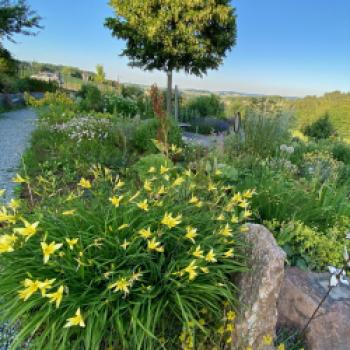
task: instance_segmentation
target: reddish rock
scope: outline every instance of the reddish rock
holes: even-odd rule
[[[250,229],[246,236],[249,247],[247,253],[249,271],[241,275],[236,282],[240,292],[240,297],[239,304],[241,308],[238,313],[235,326],[232,349],[245,349],[250,345],[254,350],[267,349],[271,348],[263,345],[263,338],[268,335],[274,337],[277,320],[277,301],[283,281],[285,253],[277,244],[273,236],[264,226],[258,225],[250,225]]]
[[[286,268],[285,277],[278,304],[278,322],[281,327],[293,327],[302,330],[324,296],[327,292],[330,274],[326,273],[320,274],[302,271],[297,268]],[[308,349],[313,350],[350,350],[350,288],[346,286],[342,285],[335,288],[325,302],[318,312],[315,318],[311,323],[305,335],[305,339]]]

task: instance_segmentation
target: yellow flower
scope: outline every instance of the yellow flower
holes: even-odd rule
[[[149,208],[147,199],[144,200],[144,201],[137,203],[137,206],[141,209],[145,211],[149,211]]]
[[[189,240],[194,244],[195,242],[195,237],[198,236],[197,231],[197,229],[190,226],[188,226],[187,225],[186,230],[185,238]]]
[[[202,267],[200,268],[203,273],[209,273],[209,269],[206,267]]]
[[[84,319],[83,318],[81,314],[80,308],[78,308],[76,312],[74,317],[68,318],[67,321],[66,326],[65,324],[64,328],[75,326],[79,326],[83,328],[85,327]]]
[[[81,187],[86,189],[90,189],[92,186],[90,181],[84,178],[81,178],[80,182],[77,184]]]
[[[128,280],[124,277],[122,278],[121,278],[114,283],[109,285],[108,289],[114,289],[114,293],[115,292],[121,291],[125,293],[126,294],[124,295],[129,294],[130,290],[129,291],[130,284]]]
[[[152,192],[152,188],[151,184],[152,185],[150,181],[148,180],[147,180],[144,182],[144,186],[143,186],[146,191],[151,192]]]
[[[70,210],[64,211],[63,210],[62,215],[67,216],[71,216],[75,214],[76,210],[74,209]]]
[[[195,251],[191,254],[197,258],[203,258],[203,249],[202,251],[200,245],[198,245],[195,250]]]
[[[244,212],[243,217],[246,219],[251,217],[252,215],[252,211],[246,209]]]
[[[232,203],[236,204],[241,202],[243,200],[242,196],[240,192],[236,193],[235,193],[231,201],[232,201]]]
[[[73,250],[74,246],[77,244],[79,239],[77,238],[72,239],[66,238],[66,241],[69,246],[70,249]]]
[[[218,176],[222,175],[222,171],[218,169],[215,171],[215,175]]]
[[[56,308],[58,308],[61,303],[63,297],[64,287],[62,286],[60,286],[55,293],[46,294],[46,297],[50,299],[49,302],[51,303],[55,302],[56,304]]]
[[[255,190],[248,190],[244,192],[243,195],[244,198],[250,199],[252,198],[254,194],[256,194]]]
[[[14,244],[17,238],[15,237],[17,236],[11,235],[6,234],[1,236],[0,237],[0,254],[2,253],[6,253],[13,252],[14,250]]]
[[[279,344],[277,348],[277,350],[285,350],[285,345],[282,343],[283,344]]]
[[[123,198],[123,196],[112,196],[114,197],[110,197],[109,200],[112,204],[112,205],[116,207],[116,208],[120,206],[120,203]]]
[[[129,227],[129,224],[123,223],[125,224],[120,225],[117,230],[119,231]]]
[[[157,194],[160,195],[166,194],[166,191],[164,185],[163,185],[158,189]]]
[[[232,230],[227,223],[226,225],[219,230],[219,234],[223,236],[228,237],[232,236]]]
[[[17,174],[16,175],[12,180],[12,182],[17,183],[27,183],[28,181],[28,179],[23,178],[21,175]]]
[[[224,257],[227,258],[233,257],[234,253],[234,251],[232,247],[231,249],[230,249],[226,252],[224,253]]]
[[[24,300],[25,301],[29,299],[31,295],[35,293],[39,288],[39,281],[34,281],[29,279],[25,279],[24,284],[25,289],[21,290],[18,292],[19,296],[19,298]]]
[[[31,224],[25,220],[22,220],[24,224],[25,227],[23,228],[15,228],[14,231],[16,233],[20,234],[20,235],[25,237],[26,239],[27,240],[36,234],[38,225],[39,225],[39,222],[34,222],[36,223]]]
[[[234,224],[238,224],[239,222],[239,218],[235,215],[233,215],[231,219],[231,223]]]
[[[195,205],[199,203],[199,200],[197,196],[192,195],[191,199],[189,200],[189,204],[193,204]]]
[[[249,227],[245,225],[240,227],[240,231],[241,233],[245,233],[249,231]]]
[[[189,169],[185,171],[184,174],[186,176],[191,177],[192,176],[192,172],[191,169]]]
[[[177,217],[173,217],[171,213],[170,214],[166,213],[165,214],[161,222],[162,224],[167,226],[167,227],[171,229],[172,228],[180,224],[181,223],[182,215],[178,215]]]
[[[227,345],[228,344],[231,344],[232,342],[232,337],[228,337],[226,340]]]
[[[162,175],[168,172],[169,170],[169,168],[165,166],[161,165],[160,172],[161,176]]]
[[[154,237],[150,242],[148,239],[147,244],[147,248],[152,251],[153,250],[161,253],[164,252],[164,248],[159,241],[158,243]]]
[[[52,280],[47,279],[46,280],[42,282],[38,281],[38,286],[41,292],[42,296],[42,297],[46,296],[46,290],[52,288],[52,285],[55,281],[55,279],[50,279]]]
[[[213,263],[217,262],[216,255],[213,250],[212,248],[207,254],[205,257],[205,260],[209,262]]]
[[[217,188],[211,181],[208,186],[208,190],[211,192],[217,190]]]
[[[116,183],[114,187],[115,189],[119,189],[123,187],[125,183],[119,179],[118,180]]]
[[[245,200],[244,200],[239,204],[239,208],[240,207],[245,209],[249,207],[249,203]]]
[[[139,235],[143,238],[147,239],[151,237],[152,235],[152,233],[149,226],[147,230],[146,229],[142,229],[138,231]]]
[[[129,242],[125,239],[123,244],[121,244],[121,246],[125,251],[127,248],[130,244],[130,242]]]
[[[155,173],[156,172],[156,168],[153,166],[151,166],[148,171],[148,173]]]
[[[232,323],[230,323],[226,325],[226,331],[228,332],[232,332],[234,328]]]
[[[196,271],[198,267],[198,266],[195,265],[196,260],[193,260],[184,270],[185,273],[188,273],[189,277],[189,280],[193,280],[197,277],[198,273]]]
[[[232,321],[236,318],[236,315],[234,311],[228,311],[227,314],[227,320]]]
[[[174,180],[173,185],[175,187],[180,186],[185,180],[181,177],[178,177]]]
[[[180,154],[182,152],[182,148],[175,146],[177,145],[172,144],[170,148],[171,152],[173,152],[175,154]]]
[[[15,211],[21,206],[21,202],[19,200],[11,199],[11,200],[8,206],[13,210]],[[1,193],[0,195],[1,197]]]
[[[263,338],[263,344],[266,345],[272,345],[273,341],[273,337],[269,335],[265,335]]]
[[[62,243],[56,244],[54,241],[49,244],[48,244],[45,242],[41,242],[41,246],[43,253],[44,259],[44,264],[46,264],[49,260],[50,256],[57,250],[61,248],[63,244]]]
[[[167,181],[171,180],[170,179],[169,175],[167,174],[166,174],[162,177]]]
[[[218,221],[224,221],[225,219],[224,213],[223,215],[222,213],[215,219]]]

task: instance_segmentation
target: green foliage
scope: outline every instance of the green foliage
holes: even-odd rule
[[[334,142],[332,146],[331,145],[331,150],[332,154],[335,159],[344,163],[348,165],[350,165],[350,145],[342,142]]]
[[[324,139],[328,138],[334,134],[335,130],[333,125],[331,122],[328,114],[327,114],[322,117],[311,124],[305,127],[303,131],[306,136],[312,137],[316,139]]]
[[[270,115],[254,112],[248,112],[243,121],[243,133],[231,134],[226,141],[225,146],[228,156],[235,157],[246,154],[260,158],[264,158],[275,155],[279,150],[280,145],[284,144],[291,139],[289,128],[290,128],[291,116],[289,113],[283,113],[275,115]]]
[[[6,75],[13,76],[16,74],[18,67],[18,63],[12,56],[9,51],[3,48],[0,43],[0,76]]]
[[[103,109],[103,100],[101,91],[97,87],[92,84],[83,84],[78,94],[78,96],[82,99],[80,103],[80,105],[83,110],[90,111],[102,111]]]
[[[154,144],[153,140],[157,139],[157,133],[159,125],[159,121],[156,119],[148,119],[140,122],[135,131],[133,139],[133,144],[136,149],[140,152],[151,153],[157,153],[157,149]],[[168,136],[168,143],[173,144],[180,147],[182,143],[181,132],[177,124],[173,119],[169,118],[168,121],[169,125]]]
[[[212,94],[208,96],[199,96],[195,98],[189,100],[181,109],[181,119],[184,121],[190,121],[191,119],[201,117],[199,118],[211,117],[220,118],[224,117],[225,112],[224,108],[224,104],[219,96]]]
[[[105,74],[103,65],[97,65],[96,68],[96,74],[94,79],[96,83],[101,84],[105,82]]]
[[[171,160],[164,155],[162,154],[151,154],[141,158],[134,164],[132,168],[135,173],[136,173],[137,177],[144,181],[150,176],[150,174],[149,170],[153,167],[159,169],[162,165],[166,167],[173,167]]]
[[[115,94],[113,93],[107,93],[103,95],[103,99],[104,107],[105,111],[109,113],[115,113],[121,116],[126,117],[131,117],[131,118],[136,116],[138,112],[138,106],[136,101],[130,98],[126,97],[126,98]]]

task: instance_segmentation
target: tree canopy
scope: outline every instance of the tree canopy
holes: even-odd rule
[[[110,4],[115,11],[115,17],[106,19],[105,25],[112,30],[113,36],[126,41],[126,47],[121,54],[130,58],[130,65],[147,70],[157,69],[168,73],[168,99],[171,94],[171,77],[169,73],[176,71],[183,70],[187,73],[201,76],[211,69],[217,69],[222,62],[227,52],[236,42],[236,20],[235,11],[228,0],[135,0],[131,1],[119,0],[111,0]]]

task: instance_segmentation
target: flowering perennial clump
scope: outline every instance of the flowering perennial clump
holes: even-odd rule
[[[249,202],[255,192],[235,193],[234,189],[220,182],[220,174],[196,173],[163,165],[149,169],[147,178],[140,184],[126,183],[108,169],[97,166],[91,169],[91,176],[79,180],[74,189],[53,199],[49,196],[47,201],[54,201],[55,205],[38,205],[30,215],[6,205],[0,212],[0,277],[2,281],[0,294],[6,296],[0,313],[4,318],[13,319],[25,316],[33,318],[32,327],[25,328],[15,342],[17,347],[33,332],[39,332],[33,339],[34,345],[42,349],[60,348],[65,343],[74,348],[154,349],[159,347],[193,349],[203,341],[210,345],[208,333],[203,332],[205,323],[215,324],[223,319],[223,302],[230,311],[225,318],[232,319],[236,300],[230,274],[244,270],[244,260],[241,254],[241,235],[247,231],[246,222],[252,214]],[[206,322],[200,311],[206,307]],[[229,344],[229,330],[223,343]],[[186,327],[191,321],[196,327]]]

